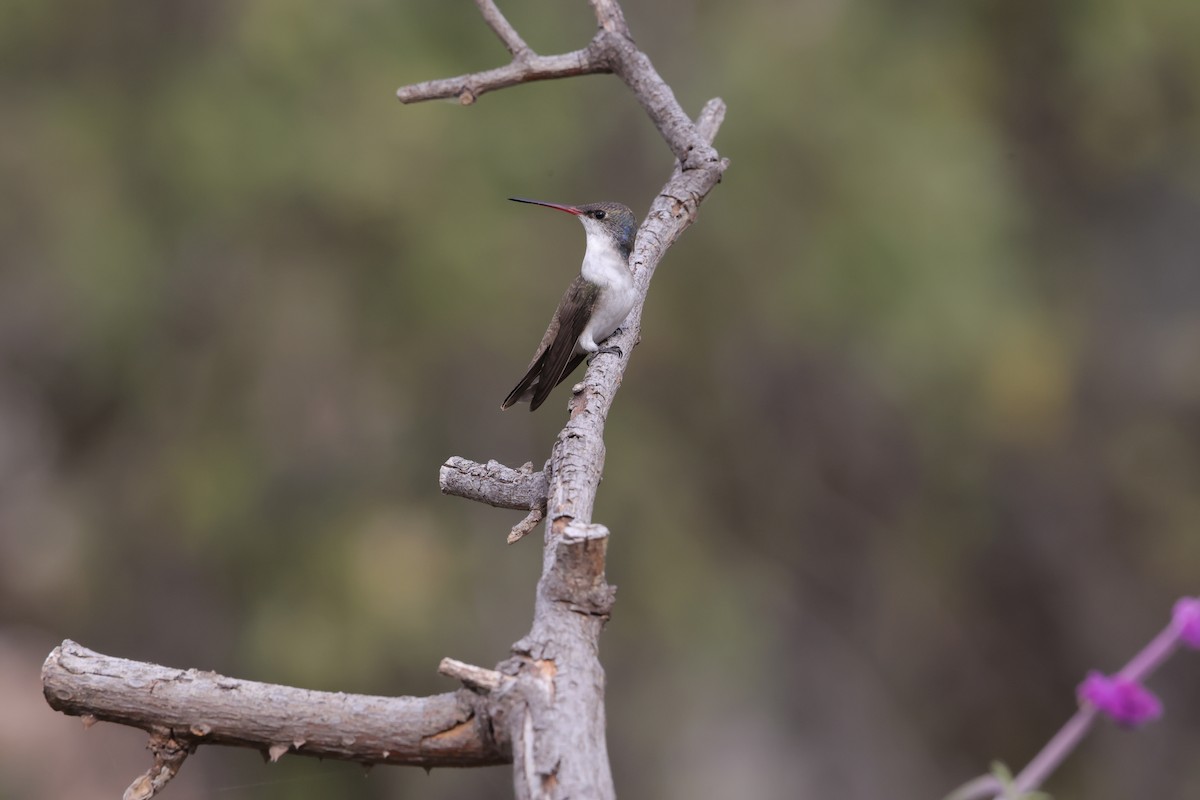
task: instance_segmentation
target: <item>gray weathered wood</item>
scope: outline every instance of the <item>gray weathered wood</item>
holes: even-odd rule
[[[511,754],[492,738],[479,712],[480,698],[466,690],[425,697],[384,697],[313,691],[232,678],[196,669],[176,669],[104,655],[68,640],[50,653],[42,669],[43,692],[51,707],[63,713],[146,729],[169,728],[179,739],[191,742],[252,747],[278,758],[283,752],[360,762],[436,766],[472,766],[507,763]]]
[[[448,459],[439,470],[439,486],[442,493],[474,500],[497,507],[521,510],[528,510],[544,503],[547,489],[547,480],[544,472],[533,472],[530,464],[516,470],[493,460],[482,465],[465,458],[455,456]]]
[[[536,592],[534,623],[529,634],[513,646],[514,657],[500,665],[500,671],[517,676],[515,691],[520,699],[509,711],[507,726],[514,759],[514,784],[517,798],[611,798],[615,796],[606,744],[604,697],[605,674],[598,658],[598,638],[613,604],[615,589],[607,584],[604,573],[608,532],[603,526],[561,521],[548,525],[551,542],[546,549],[547,562]]]

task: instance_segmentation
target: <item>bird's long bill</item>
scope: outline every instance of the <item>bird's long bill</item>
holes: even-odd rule
[[[555,209],[578,216],[584,213],[581,209],[573,206],[517,197],[509,197],[510,200],[522,203],[538,205]]]

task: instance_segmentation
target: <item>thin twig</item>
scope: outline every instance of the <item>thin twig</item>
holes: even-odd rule
[[[499,672],[469,664],[447,657],[442,660],[437,670],[440,674],[457,679],[469,688],[489,692],[495,691],[512,679]]]
[[[947,800],[973,800],[990,787],[994,790],[985,795],[1001,800],[1007,796],[1002,792],[1009,790],[1023,795],[1041,787],[1066,758],[1076,749],[1101,716],[1099,708],[1081,698],[1079,709],[1012,780],[1010,786],[998,785],[993,776],[982,776],[967,783],[948,796]],[[1143,682],[1155,671],[1180,647],[1180,634],[1176,620],[1171,621],[1117,673],[1118,677],[1136,684]]]
[[[597,18],[598,25],[601,29],[628,37],[629,30],[620,5],[614,0],[588,0]]]
[[[403,87],[397,90],[397,97],[403,103],[407,104],[436,99],[457,98],[461,105],[472,105],[478,97],[488,92],[524,83],[612,71],[605,66],[593,63],[591,53],[585,49],[559,55],[526,57],[501,67],[477,73],[472,73],[450,78],[433,80]]]
[[[546,505],[544,497],[540,505],[534,508],[518,523],[512,527],[507,537],[507,544],[513,544],[520,540],[530,533],[544,520],[546,513]]]
[[[152,731],[147,746],[154,756],[154,762],[151,768],[134,780],[123,794],[123,800],[148,800],[157,794],[176,776],[187,757],[195,748],[195,743],[191,740],[173,735],[168,728],[155,727]]]
[[[713,98],[706,102],[696,120],[696,126],[697,132],[705,142],[711,145],[715,138],[724,120],[726,112],[726,104],[719,98]]]
[[[511,55],[518,59],[534,53],[508,21],[492,0],[476,0],[476,4],[485,21],[501,40]]]
[[[485,12],[485,19],[513,54],[512,63],[495,69],[406,86],[397,90],[397,96],[403,104],[435,99],[457,98],[462,105],[471,105],[481,94],[522,83],[587,74],[616,73],[633,93],[679,161],[688,169],[713,168],[724,170],[709,137],[702,135],[679,104],[670,87],[657,72],[649,58],[637,47],[629,31],[620,6],[615,0],[589,0],[597,19],[599,31],[585,49],[561,55],[537,56],[530,50],[513,50],[524,41],[509,38],[516,33],[489,0],[477,0],[483,11],[485,3],[492,9]]]

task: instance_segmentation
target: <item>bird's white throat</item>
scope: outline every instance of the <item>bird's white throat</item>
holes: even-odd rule
[[[626,260],[622,256],[613,237],[596,221],[586,218],[582,218],[586,233],[586,249],[581,270],[582,276],[590,283],[603,287],[621,288],[633,284]]]
[[[600,293],[587,324],[579,337],[577,347],[585,352],[595,352],[601,342],[610,335],[622,324],[635,302],[636,292],[630,271],[612,235],[597,222],[586,217],[582,219],[587,235],[587,246],[580,273],[585,281],[600,287]]]

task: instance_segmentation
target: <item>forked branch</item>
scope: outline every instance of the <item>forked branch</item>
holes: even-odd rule
[[[649,59],[634,43],[619,4],[611,0],[589,0],[597,19],[598,31],[585,48],[560,55],[542,56],[535,53],[520,37],[491,0],[475,0],[485,20],[514,58],[508,65],[485,71],[405,86],[396,91],[398,99],[405,104],[437,99],[457,98],[462,105],[471,105],[484,93],[524,83],[583,75],[615,73],[635,95],[676,157],[687,169],[715,167],[719,173],[724,168],[711,144],[712,138],[700,135],[692,121],[679,105],[670,87],[657,72]]]

